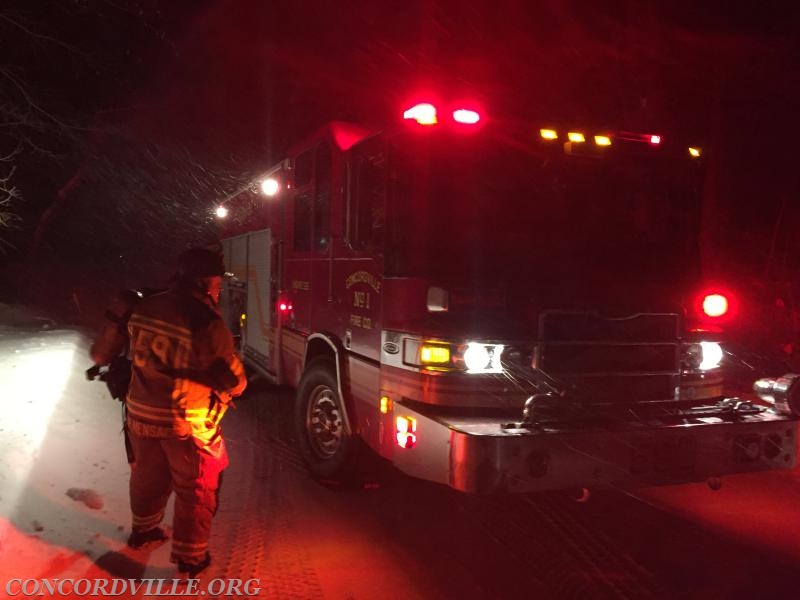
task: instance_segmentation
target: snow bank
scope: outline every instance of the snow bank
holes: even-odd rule
[[[16,578],[155,576],[168,577],[175,573],[168,561],[168,543],[147,556],[128,558],[125,542],[129,533],[128,468],[121,431],[122,421],[121,404],[110,397],[103,383],[86,381],[84,370],[91,365],[88,355],[89,340],[78,330],[57,329],[51,321],[23,308],[0,304],[0,505],[0,584]],[[0,598],[5,594],[4,587],[0,587]]]

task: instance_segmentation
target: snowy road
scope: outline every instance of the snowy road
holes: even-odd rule
[[[261,598],[697,598],[794,597],[795,574],[800,573],[800,486],[795,472],[729,478],[720,493],[698,485],[641,490],[635,496],[618,491],[595,493],[589,503],[579,504],[560,494],[502,497],[469,497],[442,487],[407,478],[379,460],[371,461],[360,484],[352,489],[310,481],[295,450],[290,426],[292,393],[256,382],[226,419],[225,430],[231,456],[212,539],[213,566],[209,578],[261,579]],[[88,366],[86,337],[75,331],[35,329],[35,321],[22,328],[0,328],[0,495],[0,598],[11,578],[173,577],[174,567],[168,563],[168,544],[148,554],[128,552],[123,545],[128,533],[127,469],[120,433],[120,408],[101,384],[86,382],[82,371]]]

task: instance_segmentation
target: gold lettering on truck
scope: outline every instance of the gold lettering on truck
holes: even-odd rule
[[[365,271],[357,271],[348,276],[345,283],[346,289],[348,289],[354,285],[360,283],[364,283],[370,286],[376,293],[380,293],[381,281],[376,277],[370,273]]]
[[[353,306],[357,308],[361,308],[370,309],[370,296],[369,292],[358,291],[354,291]]]
[[[363,329],[372,329],[372,325],[371,318],[359,315],[351,314],[350,317],[350,325]]]
[[[310,290],[310,284],[308,281],[294,280],[291,283],[292,289],[306,291]]]
[[[353,308],[363,310],[370,310],[373,303],[372,293],[380,293],[381,284],[381,280],[370,273],[366,271],[357,271],[348,276],[345,282],[345,286],[348,290],[353,286],[357,284],[366,284],[373,291],[367,290],[352,290],[352,304]],[[373,327],[371,317],[357,314],[350,314],[350,324],[361,329],[371,330]]]

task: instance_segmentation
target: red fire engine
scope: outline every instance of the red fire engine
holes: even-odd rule
[[[223,311],[240,337],[243,359],[265,378],[297,388],[296,419],[303,456],[316,477],[339,477],[353,468],[361,442],[408,474],[468,492],[517,492],[635,482],[658,483],[698,480],[735,472],[788,468],[795,464],[796,422],[789,412],[723,396],[721,332],[727,320],[737,318],[735,302],[725,290],[701,285],[697,255],[702,169],[701,150],[655,134],[612,131],[579,131],[560,126],[488,119],[472,106],[417,104],[395,126],[378,131],[334,121],[290,149],[287,157],[223,204],[226,261],[231,273]]]

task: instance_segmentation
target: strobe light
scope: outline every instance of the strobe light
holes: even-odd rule
[[[729,300],[726,295],[719,293],[712,293],[707,295],[703,298],[702,305],[702,309],[704,314],[709,317],[715,318],[724,316],[728,313],[730,306]]]
[[[467,125],[473,125],[478,124],[481,118],[479,113],[474,110],[461,108],[453,111],[453,119],[455,122]]]
[[[276,178],[270,177],[261,181],[260,186],[261,192],[268,197],[272,197],[278,194],[280,190],[280,183]]]
[[[406,120],[410,120],[414,121],[420,125],[428,126],[438,124],[437,110],[435,106],[429,103],[419,103],[404,111],[403,118]]]
[[[787,374],[778,378],[766,378],[757,380],[754,385],[754,391],[761,399],[772,405],[774,410],[779,414],[800,416],[800,375],[796,374]]]

